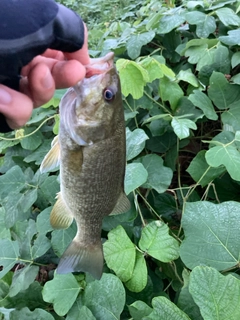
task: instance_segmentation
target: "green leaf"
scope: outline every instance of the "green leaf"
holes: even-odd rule
[[[141,60],[140,64],[148,73],[149,78],[149,82],[151,82],[157,79],[161,79],[164,75],[171,78],[174,78],[175,76],[174,72],[164,64],[159,62],[158,60],[153,57],[148,57],[142,60]]]
[[[138,159],[136,160],[143,164],[148,173],[148,177],[146,182],[143,185],[144,188],[151,188],[155,189],[158,193],[162,193],[165,192],[171,183],[173,173],[171,169],[163,165],[163,159],[159,156],[155,154],[150,154],[145,156]]]
[[[37,129],[34,127],[26,127],[24,131],[24,136],[27,136],[27,137],[22,138],[20,141],[21,145],[23,149],[32,150],[34,150],[38,148],[42,142],[42,135],[41,131],[37,130],[34,134],[33,132]],[[30,135],[28,136],[26,135]]]
[[[53,207],[48,207],[39,214],[38,213],[37,220],[36,224],[37,230],[40,234],[44,234],[44,235],[53,230],[53,228],[50,223],[50,214],[52,210]]]
[[[230,84],[225,77],[224,74],[217,72],[213,72],[212,76],[210,78],[210,88],[209,86],[208,93],[209,97],[213,102],[218,109],[227,109],[230,105],[236,101],[240,100],[240,95],[239,86],[235,84]]]
[[[184,286],[182,287],[178,297],[177,306],[188,315],[191,319],[198,320],[203,320],[202,316],[201,316],[199,307],[198,306],[193,299],[193,298],[189,291],[189,283],[190,271],[184,269],[182,275],[182,276],[184,280]]]
[[[171,124],[175,133],[178,137],[179,139],[183,139],[188,137],[190,134],[190,129],[192,129],[196,130],[197,128],[196,124],[191,120],[189,119],[184,119],[176,117],[173,117]]]
[[[54,251],[57,256],[61,256],[64,252],[73,239],[76,234],[77,230],[77,228],[76,223],[73,223],[68,229],[54,230],[52,233],[51,241],[52,247]]]
[[[182,311],[173,303],[168,299],[162,296],[158,296],[160,297],[154,297],[152,301],[153,311],[150,315],[144,318],[143,320],[154,320],[158,319],[175,320],[192,320]]]
[[[131,279],[127,281],[124,283],[125,285],[128,289],[129,290],[133,292],[140,292],[146,287],[147,283],[147,277],[148,275],[147,268],[144,256],[143,254],[137,251],[136,252],[136,257],[135,264]]]
[[[56,273],[54,275],[54,279],[50,281],[46,282],[43,288],[43,293],[42,291],[44,301],[48,302],[53,303],[54,310],[58,315],[63,316],[68,313],[75,301],[81,289],[78,283],[73,274],[69,273],[69,274],[60,275]]]
[[[40,234],[34,242],[34,245],[32,247],[32,259],[34,260],[43,255],[51,248],[51,244],[50,240],[45,236],[46,235]]]
[[[9,193],[14,192],[19,192],[24,188],[25,184],[25,176],[19,166],[14,166],[9,170],[4,175],[0,176],[0,194],[2,198],[3,198],[9,195]]]
[[[198,201],[200,202],[186,203],[186,207],[182,219],[182,226],[185,234],[185,238],[180,247],[180,257],[188,268],[192,269],[196,266],[204,264],[215,268],[219,270],[224,270],[233,267],[239,263],[240,252],[238,236],[238,231],[240,227],[239,215],[240,205],[239,203],[231,201],[220,204],[216,204],[205,201]]]
[[[214,168],[212,167],[207,163],[205,158],[206,150],[201,150],[191,162],[189,166],[186,171],[188,172],[195,181],[203,187],[218,177],[223,173],[226,171],[225,167]]]
[[[0,265],[3,267],[1,271],[0,272],[0,278],[1,278],[9,272],[14,266],[18,261],[19,253],[19,246],[17,241],[12,241],[8,239],[1,239],[0,242]]]
[[[104,251],[104,256],[108,267],[114,271],[119,278],[124,282],[130,280],[133,275],[134,267],[135,266],[136,252],[135,247],[127,235],[125,231],[120,224],[118,227],[112,230],[108,234],[108,240],[104,243],[103,247]]]
[[[152,308],[148,306],[145,302],[138,300],[136,301],[130,305],[128,307],[131,317],[135,320],[142,320],[144,317],[149,315],[153,310]]]
[[[235,180],[240,181],[240,173],[239,169],[240,163],[240,153],[234,144],[226,144],[226,145],[222,145],[213,147],[207,151],[205,156],[208,164],[213,167],[218,167],[222,165],[224,165],[226,168],[231,177]]]
[[[158,33],[165,34],[169,33],[171,31],[181,25],[181,24],[185,22],[185,17],[182,11],[184,10],[179,10],[179,8],[178,7],[176,12],[176,10],[169,11],[169,13],[162,16],[160,20],[159,26],[157,30]]]
[[[232,56],[231,60],[231,64],[232,68],[235,68],[239,63],[240,65],[240,52],[235,52]]]
[[[140,249],[156,259],[165,262],[169,262],[178,258],[179,254],[179,247],[178,242],[174,238],[169,235],[169,229],[167,225],[160,221],[153,221],[145,226],[142,231],[142,234],[140,239],[139,244]]]
[[[40,319],[49,320],[54,320],[54,318],[49,312],[39,308],[34,309],[36,310],[31,311],[26,307],[25,307],[20,310],[15,310],[10,313],[10,317],[9,320],[42,320]]]
[[[208,36],[216,30],[216,25],[214,17],[207,15],[199,11],[191,11],[193,12],[189,12],[186,14],[186,18],[189,23],[195,25],[197,25],[196,29],[196,33],[199,38],[208,38]]]
[[[78,301],[75,302],[75,303],[67,315],[67,316],[66,320],[86,319],[89,320],[96,320],[96,319],[93,315],[91,311],[88,307],[79,305]]]
[[[193,104],[202,110],[207,118],[211,120],[217,120],[218,118],[211,101],[206,94],[205,94],[199,90],[194,90],[192,94],[190,94],[188,98]]]
[[[202,315],[204,319],[215,320],[215,319],[222,320],[235,320],[240,318],[240,306],[239,302],[240,290],[240,280],[237,279],[232,275],[223,276],[216,270],[212,268],[204,266],[199,266],[194,268],[190,276],[190,280],[189,289],[195,301],[198,305],[200,309]]]
[[[127,164],[126,168],[125,177],[124,188],[127,195],[139,187],[147,181],[148,173],[147,171],[141,163],[129,163],[131,164]]]
[[[126,156],[127,160],[130,160],[134,158],[141,153],[145,146],[145,142],[148,138],[149,139],[143,129],[135,129],[134,131],[130,131],[129,128],[126,128]]]
[[[118,70],[121,81],[121,84],[122,92],[126,97],[130,94],[132,95],[134,99],[138,99],[142,97],[143,95],[143,90],[145,85],[148,81],[149,80],[147,71],[142,67],[138,64],[136,62],[124,59],[119,59],[116,63],[117,70]]]
[[[186,70],[180,70],[180,71],[177,76],[177,80],[179,81],[183,81],[188,83],[195,87],[199,87],[199,83],[196,76],[192,73],[191,69],[190,68]]]
[[[169,101],[169,102],[171,106],[172,110],[175,110],[177,106],[177,104],[180,98],[184,95],[183,91],[179,85],[178,84],[178,83],[172,81],[168,78],[166,76],[161,79],[159,89],[159,93],[163,101]]]
[[[12,284],[11,284],[9,292],[9,296],[12,297],[16,295],[21,291],[23,291],[27,289],[30,285],[32,283],[33,283],[38,273],[40,267],[31,265],[26,265],[24,268],[17,270],[14,272],[12,280]]]
[[[154,38],[155,34],[155,33],[152,29],[151,31],[135,34],[131,35],[130,38],[127,43],[127,46],[126,46],[129,57],[134,60],[135,59],[139,56],[140,56],[142,46],[143,46],[149,43]]]
[[[88,284],[85,289],[82,298],[82,304],[89,308],[96,319],[101,320],[113,320],[120,319],[120,315],[123,310],[125,302],[125,291],[122,283],[117,277],[112,274],[103,274],[103,275],[100,281],[96,280]]]
[[[228,109],[221,114],[221,119],[224,125],[227,126],[231,126],[233,130],[233,132],[236,132],[240,127],[240,114],[239,101],[236,101],[236,102],[231,105],[230,105],[229,109]]]
[[[240,29],[235,29],[237,30],[232,30],[228,31],[228,36],[220,36],[219,39],[221,42],[229,46],[240,45]]]
[[[6,229],[5,218],[5,211],[3,207],[1,208],[0,209],[0,239],[7,239],[11,240],[11,234],[9,229],[7,227]]]
[[[225,26],[239,26],[240,24],[240,20],[239,16],[231,9],[226,7],[225,8],[221,8],[215,11],[218,17]]]

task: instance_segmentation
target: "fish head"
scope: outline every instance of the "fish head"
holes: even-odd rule
[[[90,145],[101,140],[106,139],[115,134],[120,123],[123,123],[123,111],[122,100],[119,76],[114,65],[113,57],[114,57],[113,53],[109,53],[104,58],[92,59],[90,64],[86,68],[86,77],[81,81],[71,90],[70,90],[62,100],[60,106],[60,111],[62,120],[65,130],[76,143],[83,146]]]

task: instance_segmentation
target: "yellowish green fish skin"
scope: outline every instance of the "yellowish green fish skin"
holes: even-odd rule
[[[100,74],[90,76],[81,81],[76,87],[69,89],[60,102],[60,127],[58,141],[54,141],[51,150],[42,163],[41,170],[52,168],[54,164],[60,161],[60,192],[57,197],[58,199],[51,213],[50,220],[53,227],[58,228],[68,228],[72,222],[73,218],[76,220],[78,231],[72,242],[62,256],[57,269],[57,273],[64,273],[82,271],[91,273],[97,279],[101,278],[104,262],[101,238],[102,219],[109,214],[117,214],[128,211],[130,207],[129,201],[124,193],[124,180],[126,159],[125,130],[124,116],[119,78],[113,63],[113,53],[99,59],[93,59],[89,68],[90,72],[99,69]],[[60,150],[60,157],[57,151],[57,145]],[[55,155],[50,155],[52,149]]]

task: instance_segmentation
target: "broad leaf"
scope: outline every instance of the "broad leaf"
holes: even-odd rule
[[[180,98],[184,95],[183,91],[177,82],[175,82],[171,80],[165,76],[161,79],[159,89],[159,94],[161,97],[163,101],[169,101],[169,102],[171,106],[172,110],[175,110],[177,106],[177,104]]]
[[[231,201],[220,204],[216,204],[205,201],[198,201],[200,202],[186,203],[185,211],[182,218],[182,226],[184,231],[185,237],[180,247],[180,257],[188,268],[192,269],[196,266],[204,264],[215,268],[219,270],[224,270],[232,267],[238,264],[240,260],[240,252],[238,234],[240,227],[239,213],[240,207],[239,203]]]
[[[225,166],[232,179],[239,181],[240,181],[240,173],[239,169],[240,163],[240,152],[239,152],[237,147],[233,144],[225,144],[227,145],[222,145],[213,147],[207,151],[205,156],[206,158],[207,163],[211,166],[216,168],[223,165]]]
[[[189,166],[186,171],[188,172],[195,181],[203,187],[218,177],[223,173],[226,171],[225,166],[221,166],[217,168],[212,167],[207,163],[205,158],[206,150],[201,150],[191,162]]]
[[[76,223],[74,223],[67,229],[55,230],[52,232],[52,236],[51,241],[52,247],[54,251],[57,256],[61,256],[73,239],[76,234],[77,228]]]
[[[96,320],[96,319],[91,311],[88,307],[79,305],[78,301],[76,301],[74,305],[69,312],[67,316],[66,320],[85,319],[90,320]]]
[[[158,33],[162,33],[164,34],[168,33],[174,29],[175,28],[179,26],[183,23],[184,23],[185,19],[183,12],[178,8],[178,10],[175,10],[174,14],[173,15],[173,10],[168,13],[170,14],[162,15],[159,25],[157,32],[158,30]]]
[[[125,285],[130,291],[135,292],[140,292],[146,287],[147,283],[147,277],[148,273],[147,272],[147,268],[144,256],[143,254],[137,251],[136,252],[136,257],[135,264],[131,279],[124,283]]]
[[[240,24],[240,20],[239,16],[231,9],[226,7],[225,8],[221,8],[215,11],[220,20],[224,25],[229,26],[239,26]]]
[[[146,140],[149,139],[143,129],[135,129],[134,131],[130,131],[127,127],[126,130],[126,156],[127,160],[130,160],[134,158],[144,149]]]
[[[169,186],[171,182],[173,173],[171,169],[164,166],[163,163],[163,159],[159,156],[155,154],[150,154],[145,156],[138,159],[136,160],[141,162],[144,166],[148,173],[148,177],[146,182],[143,185],[144,188],[151,188],[155,189],[158,193],[162,193],[166,191],[166,190]]]
[[[141,163],[131,163],[126,166],[125,180],[124,184],[124,188],[127,195],[134,190],[139,187],[147,181],[148,173],[147,171]]]
[[[128,307],[131,317],[135,320],[139,320],[144,318],[144,317],[149,315],[153,310],[152,308],[148,306],[145,302],[138,300],[136,301],[130,305]]]
[[[189,95],[189,100],[196,106],[202,110],[207,118],[211,120],[217,120],[218,118],[211,101],[206,94],[198,90],[194,90],[192,94]]]
[[[87,284],[82,297],[81,298],[83,305],[90,309],[94,317],[99,320],[113,320],[120,319],[120,315],[123,310],[125,302],[125,291],[123,286],[121,282],[117,277],[112,274],[103,274],[101,280],[96,280]]]
[[[45,284],[42,292],[44,301],[52,303],[55,311],[59,316],[64,316],[70,309],[74,303],[81,289],[76,279],[71,273],[62,275],[55,273],[53,280],[49,281]]]
[[[13,277],[9,292],[9,296],[12,297],[19,293],[21,291],[25,290],[29,287],[31,283],[33,283],[38,273],[39,269],[39,267],[38,266],[28,265],[23,268],[15,271]]]
[[[42,319],[47,320],[54,320],[54,318],[49,312],[44,310],[45,309],[36,308],[35,310],[31,311],[26,307],[19,310],[15,310],[10,313],[10,317],[9,320],[38,320]]]
[[[139,244],[140,249],[144,251],[151,256],[160,261],[165,262],[169,262],[178,258],[179,254],[179,246],[177,241],[173,237],[169,235],[169,229],[167,225],[160,221],[153,221],[145,226],[142,231],[142,234],[140,239]]]
[[[136,252],[135,245],[131,241],[122,226],[119,225],[118,227],[112,230],[108,234],[108,240],[104,243],[103,247],[104,251],[104,256],[107,264],[109,268],[113,270],[120,279],[124,282],[130,280],[133,275],[134,267],[135,266]]]
[[[127,51],[130,58],[134,60],[135,59],[140,55],[142,46],[143,46],[149,43],[154,38],[155,34],[156,33],[152,30],[150,31],[131,35],[130,38],[127,43]]]
[[[122,87],[122,92],[126,97],[130,94],[132,95],[134,99],[138,99],[142,97],[143,95],[143,89],[145,85],[148,80],[148,75],[147,71],[138,64],[136,62],[123,59],[119,59],[116,64],[117,69],[118,69],[121,81]]]
[[[1,198],[3,198],[9,195],[9,193],[14,192],[16,193],[21,191],[24,188],[25,184],[25,176],[19,166],[14,166],[5,174],[1,176],[0,177],[0,194]]]
[[[213,320],[217,319],[220,320],[227,320],[225,319],[233,320],[240,319],[240,306],[239,302],[240,290],[240,280],[230,274],[226,276],[220,274],[216,269],[204,266],[199,266],[194,268],[190,276],[190,280],[189,289],[195,301],[199,307],[202,315],[204,319]]]
[[[171,124],[175,133],[178,137],[179,139],[183,139],[188,137],[190,134],[190,129],[192,129],[196,130],[197,128],[196,124],[191,120],[189,119],[184,119],[176,117],[173,117]]]
[[[0,266],[2,266],[2,270],[0,272],[0,278],[1,278],[11,270],[18,261],[19,253],[19,246],[17,241],[12,241],[8,239],[1,239],[0,242]]]
[[[208,95],[218,109],[226,109],[233,103],[239,100],[240,100],[240,95],[239,86],[234,84],[230,84],[222,73],[218,72],[213,72],[212,76],[210,78],[210,86],[208,90]]]
[[[183,311],[178,308],[175,304],[165,297],[161,296],[160,297],[156,297],[152,299],[153,312],[148,316],[143,318],[143,320],[154,320],[158,319],[175,320],[191,320]]]

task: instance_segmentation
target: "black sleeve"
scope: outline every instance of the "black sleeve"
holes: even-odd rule
[[[22,67],[27,64],[36,56],[43,53],[47,48],[56,49],[65,52],[74,52],[82,47],[84,40],[84,27],[83,22],[79,16],[71,10],[57,3],[53,0],[0,0],[0,82],[17,90],[18,82],[18,78]],[[0,116],[0,131],[4,132],[11,130],[6,124],[3,124],[4,117]]]

